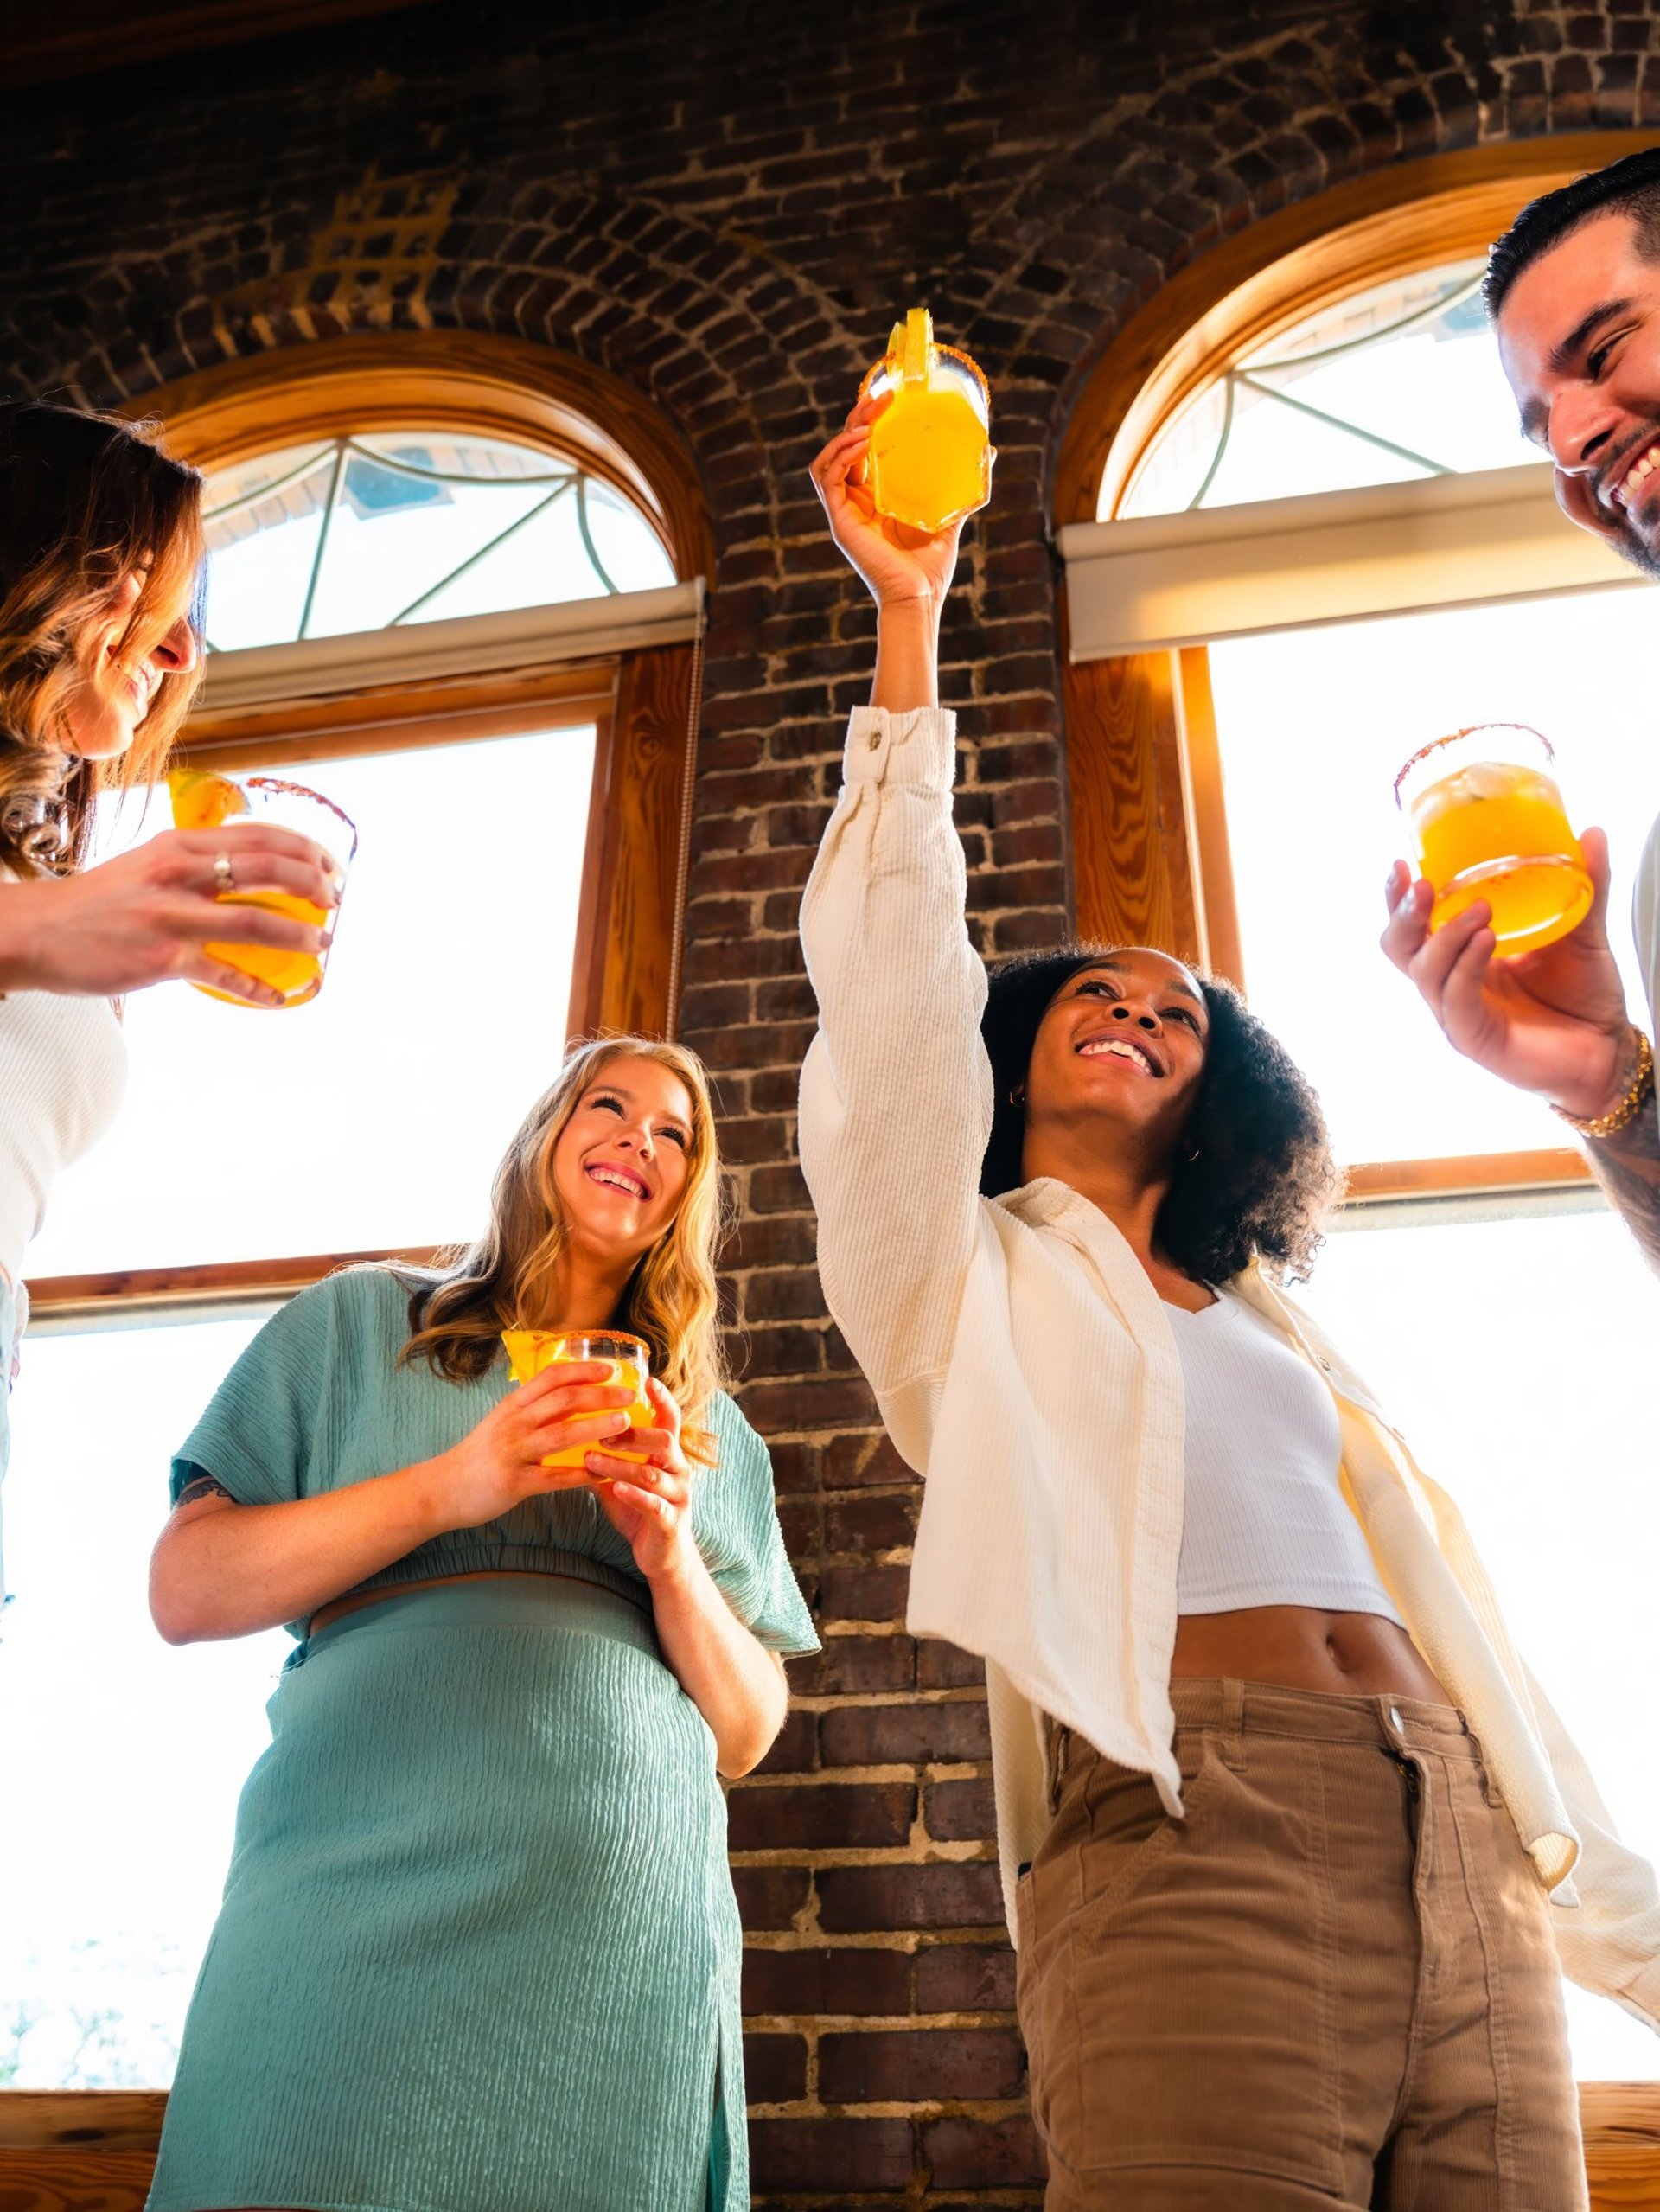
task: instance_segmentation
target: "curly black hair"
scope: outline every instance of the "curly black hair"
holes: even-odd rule
[[[1231,984],[1195,972],[1210,1015],[1204,1074],[1184,1131],[1184,1153],[1154,1224],[1158,1248],[1174,1265],[1197,1282],[1225,1283],[1257,1257],[1277,1278],[1306,1278],[1322,1238],[1321,1223],[1341,1188],[1317,1093],[1280,1042],[1250,1011]],[[1006,960],[992,970],[981,1030],[994,1077],[994,1116],[980,1176],[981,1194],[993,1198],[1020,1186],[1025,1123],[1024,1086],[1039,1026],[1057,994],[1082,968],[1128,949],[1073,943]]]

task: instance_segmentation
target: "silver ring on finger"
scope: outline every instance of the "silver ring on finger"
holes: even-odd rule
[[[235,893],[236,885],[232,862],[228,854],[221,850],[214,858],[213,869],[216,894],[220,897],[227,897]]]

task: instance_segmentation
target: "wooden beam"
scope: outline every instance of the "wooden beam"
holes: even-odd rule
[[[1488,1196],[1544,1188],[1579,1189],[1594,1182],[1583,1155],[1574,1148],[1543,1148],[1536,1150],[1356,1164],[1346,1168],[1345,1206],[1417,1197]]]
[[[573,1037],[618,1031],[654,1036],[671,1033],[675,1010],[671,1002],[673,950],[680,906],[681,831],[693,733],[688,730],[697,647],[680,645],[629,653],[622,657],[616,710],[597,747],[588,845],[589,885],[584,901],[573,968],[571,1027]]]
[[[0,2206],[3,2212],[143,2212],[166,2104],[165,2092],[32,2091],[0,2091]],[[1591,2212],[1660,2212],[1660,2083],[1594,2082],[1579,2086]]]
[[[68,0],[68,4],[19,16],[7,31],[6,79],[8,87],[120,69],[192,51],[227,47],[430,3],[431,0],[174,0],[174,4],[145,5],[136,0]]]
[[[618,664],[615,655],[592,661],[386,684],[217,713],[205,709],[190,714],[176,758],[228,771],[257,765],[359,756],[584,725],[609,713],[614,700]]]
[[[267,1298],[284,1298],[347,1267],[393,1260],[420,1267],[432,1264],[444,1247],[402,1248],[399,1250],[347,1252],[33,1278],[27,1282],[31,1314],[64,1324],[73,1320],[107,1318],[117,1305],[125,1311],[137,1307],[158,1315],[169,1307],[204,1305],[220,1299],[251,1303]]]
[[[1196,963],[1203,955],[1183,802],[1180,729],[1175,655],[1165,652],[1075,665],[1063,661],[1075,911],[1078,937],[1088,942],[1151,945]]]

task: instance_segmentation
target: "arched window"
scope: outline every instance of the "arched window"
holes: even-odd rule
[[[660,588],[675,582],[670,558],[642,513],[622,494],[573,461],[520,443],[418,430],[393,433],[346,435],[266,453],[213,474],[205,497],[210,555],[210,650],[239,649]]]
[[[1462,259],[1400,275],[1325,304],[1286,331],[1223,359],[1212,377],[1162,425],[1106,520],[1187,512],[1512,465],[1518,459],[1512,412],[1479,297],[1484,262]]]
[[[287,1649],[283,1633],[168,1653],[144,1613],[144,1563],[164,1512],[167,1464],[231,1361],[283,1298],[347,1258],[431,1252],[482,1227],[493,1167],[514,1126],[556,1072],[568,1032],[670,1026],[707,534],[693,467],[637,394],[541,348],[437,334],[339,342],[231,368],[149,396],[175,448],[208,473],[210,665],[184,757],[207,768],[272,770],[323,791],[356,821],[360,841],[322,994],[295,1013],[255,1014],[175,987],[129,1001],[130,1090],[117,1128],[59,1187],[30,1263],[33,1304],[7,1499],[6,1698],[0,1700],[0,1770],[35,1817],[0,1825],[0,1889],[31,1904],[0,1924],[0,2078],[29,2087],[163,2086],[212,1909],[239,1783],[261,1745],[264,1688]],[[165,794],[107,822],[105,849],[151,834],[169,820]],[[72,1723],[83,1755],[66,1770],[61,1742]]]
[[[1631,1841],[1660,1851],[1660,1779],[1631,1749],[1652,1736],[1646,1571],[1660,1518],[1627,1467],[1645,1463],[1654,1284],[1549,1112],[1453,1057],[1411,988],[1378,953],[1385,872],[1405,842],[1390,791],[1395,770],[1428,738],[1483,719],[1532,722],[1554,739],[1571,813],[1612,832],[1618,947],[1638,849],[1660,802],[1660,746],[1638,687],[1608,684],[1652,617],[1632,598],[1636,578],[1556,512],[1548,468],[1523,444],[1474,291],[1486,247],[1525,200],[1634,144],[1615,136],[1491,150],[1389,170],[1269,219],[1184,271],[1113,343],[1069,428],[1057,470],[1057,517],[1067,574],[1069,764],[1079,925],[1087,935],[1160,942],[1231,975],[1319,1085],[1352,1195],[1303,1295],[1353,1354],[1472,1523],[1523,1648],[1587,1753]],[[1569,1992],[1578,2070],[1590,2076],[1654,2076],[1655,2045],[1613,2008]]]

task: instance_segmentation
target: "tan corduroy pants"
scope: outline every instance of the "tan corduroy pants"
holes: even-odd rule
[[[1336,1697],[1235,1682],[1178,1680],[1173,1686],[1185,1819],[1167,1817],[1147,1776],[1106,1760],[1063,1729],[1051,1731],[1052,1829],[1019,1888],[1019,2013],[1030,2050],[1033,2108],[1050,2158],[1048,2212],[1578,2212],[1587,2195],[1557,1964],[1542,1891],[1459,1713],[1403,1699]]]

